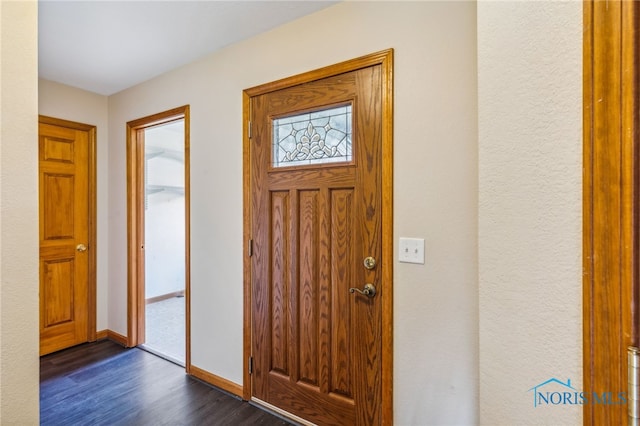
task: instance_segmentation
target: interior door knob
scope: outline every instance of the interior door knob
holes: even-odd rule
[[[76,250],[79,252],[83,252],[87,251],[87,246],[81,243],[76,246]]]

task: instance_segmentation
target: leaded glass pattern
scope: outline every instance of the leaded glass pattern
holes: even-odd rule
[[[343,162],[352,162],[352,105],[347,105],[273,120],[273,146],[272,163],[273,167],[282,167]]]

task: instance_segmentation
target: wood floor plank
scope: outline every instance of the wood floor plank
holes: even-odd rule
[[[139,349],[125,349],[109,340],[87,344],[42,357],[40,375],[40,408],[41,426],[72,425],[165,425],[169,426],[192,425],[257,425],[271,426],[291,424],[269,413],[186,375],[183,368]]]

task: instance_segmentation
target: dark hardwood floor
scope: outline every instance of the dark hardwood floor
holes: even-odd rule
[[[186,375],[183,368],[139,349],[126,349],[110,341],[101,341],[80,346],[42,357],[40,376],[40,407],[41,425],[171,425],[286,425],[290,424],[275,416]]]

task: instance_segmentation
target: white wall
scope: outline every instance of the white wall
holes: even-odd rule
[[[533,395],[526,390],[553,377],[582,389],[581,222],[581,162],[582,2],[504,2],[482,1],[478,3],[479,163],[480,359],[480,418],[482,424],[582,424],[582,406],[533,406]]]
[[[38,242],[38,188],[37,65],[37,5],[36,1],[12,2],[1,1],[0,6],[0,237],[0,423],[10,425],[35,425],[39,423],[39,367]]]
[[[163,153],[162,155],[149,158],[146,163],[145,175],[146,185],[163,185],[182,189],[182,192],[171,190],[148,194],[146,199],[145,222],[145,298],[150,298],[185,290],[185,198],[184,194],[185,178],[185,166],[184,157],[185,147],[184,120],[181,121],[147,129],[144,136],[145,155],[152,153]]]
[[[174,192],[165,191],[149,195],[145,215],[145,298],[151,298],[185,290],[185,196]]]
[[[477,161],[476,11],[474,2],[350,2],[342,3],[227,48],[207,58],[109,97],[109,202],[110,218],[109,267],[110,275],[109,328],[120,333],[126,333],[126,181],[125,122],[185,104],[191,104],[192,361],[195,366],[242,384],[242,90],[253,86],[391,47],[395,48],[395,236],[425,237],[427,258],[425,266],[395,263],[395,369],[394,373],[395,425],[470,424],[477,422],[478,389],[477,268]]]
[[[109,248],[108,191],[109,184],[108,177],[108,97],[46,80],[40,78],[38,92],[38,102],[39,114],[96,126],[97,164],[97,304],[97,331],[105,330],[108,326],[107,305],[109,286],[109,275],[108,264],[105,260]]]
[[[185,196],[171,192],[161,192],[149,196],[147,209],[145,213],[145,298],[151,298],[185,290]]]

